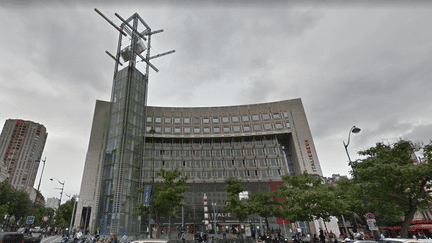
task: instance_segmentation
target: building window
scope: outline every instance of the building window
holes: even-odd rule
[[[245,115],[246,116],[242,116],[242,121],[249,121],[249,116]]]
[[[259,119],[259,115],[252,115],[252,120],[254,121],[258,121]]]
[[[194,124],[199,124],[200,123],[200,119],[198,118],[193,118]]]
[[[237,116],[233,116],[232,118],[232,122],[239,122],[239,117]]]
[[[219,118],[215,117],[213,117],[213,123],[219,123]]]
[[[226,123],[229,122],[229,117],[222,117],[222,122]]]
[[[161,133],[161,127],[155,127],[156,134],[157,133]]]
[[[215,133],[219,133],[220,132],[220,128],[218,127],[214,127],[214,129],[213,129]]]
[[[239,132],[240,130],[240,126],[233,126],[234,133],[235,132]]]
[[[257,124],[255,125],[254,126],[254,130],[256,131],[260,131],[261,129],[261,125]]]
[[[184,118],[184,122],[185,124],[189,124],[190,122],[190,118]]]
[[[165,133],[171,133],[171,127],[165,127]]]
[[[282,123],[276,123],[275,125],[276,129],[282,129],[283,128]]]
[[[262,115],[263,119],[264,120],[269,120],[270,118],[269,114],[264,114]]]
[[[147,117],[146,120],[147,123],[151,123],[152,121],[152,117]]]
[[[209,118],[203,118],[203,122],[204,124],[208,124],[209,122]]]
[[[284,118],[288,118],[288,112],[284,111],[286,112],[283,112]]]
[[[251,130],[249,125],[244,125],[244,130],[245,132],[249,132]]]
[[[174,132],[176,133],[180,133],[181,131],[181,129],[179,128],[174,128]]]
[[[288,128],[290,128],[290,123],[288,121],[286,124],[287,129]]]
[[[146,128],[146,132],[148,132],[153,128],[151,126],[147,126]]]
[[[161,123],[162,122],[162,118],[160,117],[156,117],[155,119],[155,123]]]
[[[180,124],[181,123],[181,119],[179,118],[175,118],[174,121],[176,124]]]
[[[171,123],[171,119],[172,118],[169,117],[165,118],[165,122],[166,124],[170,124]]]
[[[230,128],[228,127],[224,127],[223,130],[225,132],[230,132]]]
[[[194,133],[200,133],[200,128],[199,127],[195,127],[194,129]]]
[[[191,130],[190,127],[184,127],[184,132],[186,133],[190,133]]]
[[[264,126],[266,130],[268,130],[272,129],[272,128],[271,124],[265,124]]]
[[[210,133],[210,128],[208,127],[204,127],[204,133]]]
[[[280,114],[278,113],[274,113],[273,116],[274,119],[280,119]]]

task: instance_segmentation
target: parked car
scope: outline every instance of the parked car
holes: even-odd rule
[[[403,238],[385,238],[383,239],[378,241],[378,243],[432,243],[432,239],[425,239]]]
[[[0,232],[0,242],[5,243],[23,243],[24,241],[24,235],[23,233],[15,232]]]
[[[26,232],[24,234],[24,243],[40,243],[42,239],[44,231],[38,227],[39,228],[34,228],[30,229]]]
[[[130,242],[131,243],[169,243],[174,242],[174,241],[167,239],[143,239],[139,240],[135,240]]]

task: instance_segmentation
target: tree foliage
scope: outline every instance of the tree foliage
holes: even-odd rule
[[[10,220],[9,225],[15,225],[16,222],[21,225],[25,224],[26,218],[32,214],[32,212],[35,217],[34,226],[43,226],[42,217],[51,215],[54,216],[53,209],[46,207],[40,203],[31,201],[27,192],[17,190],[12,187],[7,181],[0,182],[0,220],[3,220],[6,214],[10,215],[8,219],[13,218],[16,220]]]
[[[427,162],[418,164],[414,153],[413,145],[411,142],[402,140],[390,146],[378,142],[376,146],[358,153],[367,156],[367,158],[354,163],[354,172],[365,194],[369,207],[372,212],[380,212],[382,217],[386,217],[386,220],[393,220],[400,216],[404,217],[401,236],[406,238],[408,235],[408,230],[415,213],[419,209],[423,209],[432,202],[431,190],[432,172],[432,143],[423,147],[424,156],[427,158]]]
[[[65,204],[60,205],[60,207],[58,211],[58,213],[55,218],[56,218],[56,225],[61,227],[64,228],[68,228],[70,225],[71,219],[76,215],[72,215],[73,211],[74,203],[75,205],[76,197],[74,196],[69,200],[64,203]]]
[[[239,194],[245,191],[245,188],[241,185],[242,181],[241,179],[233,178],[229,178],[225,180],[226,185],[224,189],[228,194],[228,204],[224,205],[224,210],[233,213],[235,217],[239,219],[241,221],[245,221],[243,220],[247,219],[250,214],[250,208],[248,204],[244,201],[240,200]]]
[[[162,182],[156,182],[156,184],[152,189],[152,194],[150,200],[150,206],[146,207],[141,204],[137,204],[134,208],[135,214],[143,216],[150,214],[155,218],[158,228],[157,233],[159,238],[159,228],[161,221],[162,217],[169,217],[169,223],[171,223],[171,218],[176,218],[177,216],[175,213],[175,208],[178,207],[184,206],[184,200],[185,198],[184,193],[188,191],[189,187],[183,185],[187,182],[187,177],[181,177],[181,172],[177,169],[170,171],[166,171],[162,169],[156,174],[162,177]],[[144,193],[144,187],[140,187],[137,192]]]
[[[275,191],[275,195],[286,198],[283,200],[279,200],[278,203],[282,208],[281,213],[283,218],[291,222],[304,221],[311,221],[315,218],[322,218],[325,220],[329,220],[330,216],[339,215],[346,210],[347,206],[343,199],[339,197],[337,188],[323,183],[321,178],[304,172],[305,173],[292,176],[283,176],[284,185],[280,186],[278,191]]]
[[[275,194],[271,192],[258,191],[254,194],[250,195],[248,199],[246,200],[247,204],[249,207],[249,213],[252,214],[256,213],[258,214],[265,219],[265,221],[267,229],[270,229],[268,221],[268,218],[273,217],[282,217],[281,209],[277,206],[277,198],[275,198]]]
[[[13,215],[15,219],[19,220],[21,219],[20,223],[24,222],[25,217],[31,213],[31,208],[32,202],[29,197],[29,195],[25,192],[14,189],[7,181],[3,181],[0,185],[0,205],[8,205],[7,212],[12,218]]]

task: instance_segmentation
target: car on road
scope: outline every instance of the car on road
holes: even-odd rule
[[[24,240],[24,235],[23,233],[15,232],[0,232],[0,242],[5,243],[22,243]]]
[[[168,243],[175,242],[175,241],[167,239],[143,239],[139,240],[135,240],[130,242],[131,243]]]
[[[378,241],[378,243],[432,243],[432,239],[425,239],[403,238],[385,238],[383,239]]]

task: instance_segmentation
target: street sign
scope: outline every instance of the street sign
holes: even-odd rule
[[[366,216],[367,219],[374,219],[374,215],[371,213],[367,213]]]
[[[34,218],[36,217],[32,216],[28,216],[26,221],[27,222],[25,223],[30,225],[34,223]]]
[[[42,221],[46,223],[47,221],[48,223],[49,217],[47,216],[43,216],[42,219]]]

